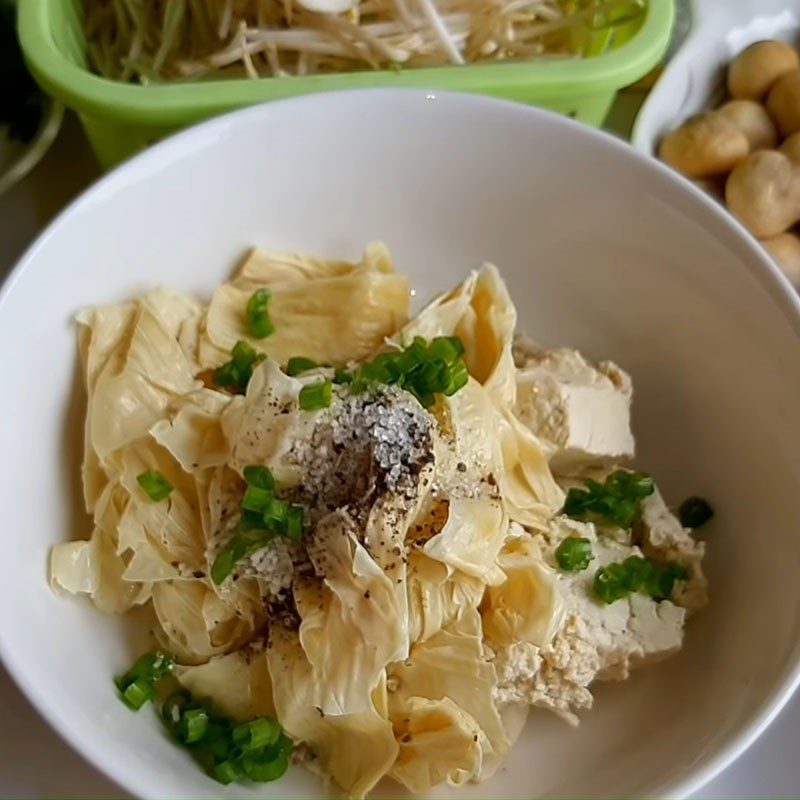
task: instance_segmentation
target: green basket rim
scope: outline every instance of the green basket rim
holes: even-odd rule
[[[18,27],[21,45],[31,72],[44,89],[78,112],[118,121],[164,127],[183,125],[203,117],[262,101],[315,92],[358,88],[401,87],[493,93],[501,87],[507,91],[535,89],[537,99],[545,100],[569,95],[577,97],[616,90],[636,81],[656,65],[667,49],[675,13],[674,0],[649,0],[645,18],[639,31],[621,46],[601,55],[583,59],[409,69],[398,73],[389,71],[346,73],[286,78],[243,79],[149,86],[126,84],[99,76],[73,62],[61,52],[52,36],[49,11],[58,0],[25,0],[18,6]]]

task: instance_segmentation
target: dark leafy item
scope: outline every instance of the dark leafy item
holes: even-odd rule
[[[265,354],[259,353],[246,342],[241,340],[233,347],[231,360],[222,365],[214,371],[214,382],[216,386],[228,389],[237,393],[245,392],[255,366],[266,358]]]
[[[561,542],[555,551],[555,557],[558,565],[562,570],[572,572],[581,571],[586,569],[594,558],[590,540],[585,538],[573,537],[568,537]]]
[[[153,502],[159,502],[169,496],[173,488],[164,475],[159,471],[153,470],[149,470],[137,476],[137,481],[141,487]]]
[[[672,594],[676,581],[688,579],[688,572],[685,567],[674,563],[660,564],[644,557],[632,556],[622,562],[612,563],[597,570],[593,585],[595,594],[605,603],[610,604],[629,595],[633,592],[640,592],[658,600],[668,599]]]
[[[229,576],[238,562],[267,546],[275,536],[281,535],[295,541],[302,539],[304,524],[304,509],[276,497],[274,493],[275,481],[270,469],[262,466],[247,466],[243,472],[247,486],[241,502],[242,518],[229,541],[216,556],[210,571],[212,581],[218,586]]]
[[[463,345],[458,337],[437,337],[429,343],[417,336],[411,345],[403,349],[380,354],[370,361],[360,366],[352,377],[351,388],[352,393],[360,393],[375,385],[397,385],[411,392],[427,408],[434,403],[436,394],[452,395],[467,383],[469,375],[463,356]],[[342,375],[337,375],[337,382],[345,382]]]
[[[0,0],[0,125],[8,125],[8,132],[11,139],[27,142],[33,139],[40,125],[43,113],[44,96],[28,72],[26,68],[16,33],[16,13],[14,4],[4,0]]]
[[[714,514],[714,510],[704,498],[698,497],[691,497],[682,502],[679,508],[679,518],[682,526],[688,528],[698,528],[710,521]]]
[[[268,717],[259,717],[246,722],[239,722],[215,713],[209,702],[198,700],[184,689],[171,694],[163,703],[160,712],[161,719],[172,737],[187,749],[210,776],[225,784],[244,778],[257,782],[271,781],[281,777],[286,771],[294,742],[285,735],[278,721]],[[126,693],[131,687],[146,686],[147,699],[157,699],[156,684],[173,673],[174,659],[162,651],[141,657],[126,674],[115,680],[128,706],[137,711],[144,703],[132,704]]]
[[[275,329],[270,317],[268,308],[271,297],[271,293],[265,289],[260,289],[253,293],[248,302],[246,308],[246,324],[249,335],[256,339],[262,339],[267,337],[274,333]]]
[[[642,500],[654,492],[653,478],[643,473],[618,470],[608,476],[602,484],[590,478],[585,483],[586,489],[573,488],[569,490],[562,513],[576,519],[598,518],[609,521],[623,528],[629,528],[639,515]]]

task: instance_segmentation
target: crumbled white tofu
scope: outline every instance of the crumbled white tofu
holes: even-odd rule
[[[515,643],[507,647],[495,647],[494,663],[498,673],[498,684],[495,695],[497,703],[519,702],[549,708],[573,724],[577,723],[576,710],[591,707],[592,699],[589,687],[594,680],[622,680],[628,677],[631,668],[643,662],[660,659],[681,648],[686,610],[669,600],[658,602],[638,592],[611,604],[605,604],[595,596],[592,586],[595,573],[599,567],[643,554],[640,548],[597,533],[594,525],[558,516],[554,521],[550,535],[538,534],[545,559],[554,565],[554,550],[566,536],[575,535],[591,540],[594,559],[586,570],[575,572],[558,571],[558,586],[566,611],[565,622],[547,647],[542,648],[526,643]]]
[[[576,466],[588,463],[631,458],[634,454],[634,441],[630,426],[630,411],[632,388],[630,377],[612,362],[602,362],[594,367],[576,350],[564,348],[545,350],[539,348],[528,339],[518,336],[513,347],[517,368],[517,399],[515,409],[518,418],[534,432],[551,451],[550,463],[554,470],[568,473]]]
[[[493,691],[494,698],[499,707],[513,702],[549,709],[573,725],[578,725],[578,718],[574,711],[592,708],[593,696],[587,687],[596,674],[597,652],[583,640],[573,635],[576,620],[570,620],[556,637],[550,647],[542,649],[528,642],[516,642],[506,647],[498,648],[493,662],[497,673],[497,683]]]

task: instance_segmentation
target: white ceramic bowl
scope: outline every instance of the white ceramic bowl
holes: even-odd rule
[[[46,557],[52,543],[88,531],[78,503],[81,407],[72,316],[84,304],[117,301],[156,283],[207,295],[227,275],[244,248],[254,243],[355,257],[367,240],[385,238],[423,297],[454,283],[470,268],[489,258],[502,267],[526,330],[544,342],[575,345],[594,357],[612,357],[632,372],[635,384],[635,424],[642,467],[654,472],[672,502],[696,492],[712,499],[718,514],[708,533],[712,606],[691,623],[684,652],[620,685],[599,686],[595,708],[575,730],[544,711],[536,712],[503,770],[487,785],[458,790],[463,797],[679,797],[699,787],[745,748],[777,712],[797,681],[800,656],[800,537],[797,530],[800,495],[800,310],[793,292],[748,237],[706,197],[617,140],[542,111],[473,97],[402,91],[332,94],[281,102],[219,118],[161,144],[108,176],[63,214],[28,252],[0,297],[0,419],[3,571],[0,580],[0,652],[17,681],[48,720],[92,762],[121,784],[143,797],[180,798],[322,796],[318,782],[297,768],[277,785],[223,788],[203,776],[183,752],[166,742],[150,709],[133,715],[116,699],[110,678],[128,665],[134,652],[119,620],[101,616],[83,602],[52,597],[46,583]]]

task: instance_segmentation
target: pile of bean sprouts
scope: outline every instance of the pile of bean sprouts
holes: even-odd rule
[[[643,15],[646,0],[98,0],[85,0],[85,26],[91,67],[101,75],[115,79],[143,83],[226,77],[281,77],[385,69],[399,69],[553,57],[582,57],[597,33]]]

